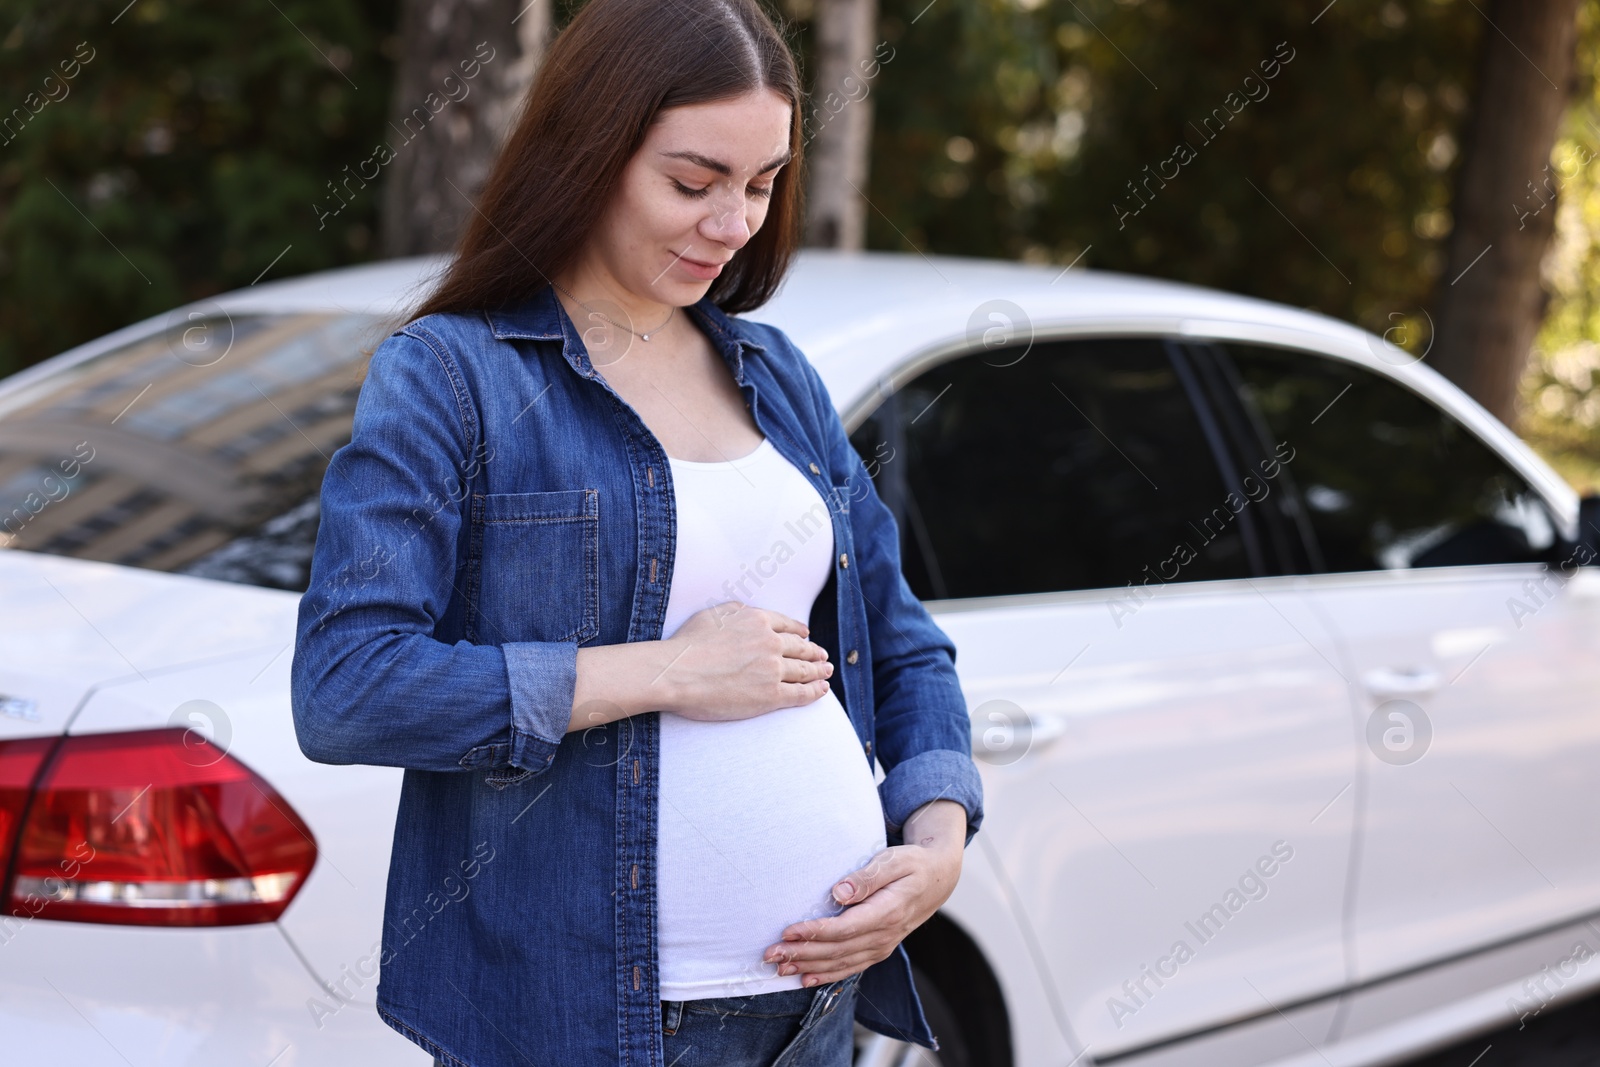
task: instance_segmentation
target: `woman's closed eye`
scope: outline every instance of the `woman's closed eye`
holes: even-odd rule
[[[672,179],[675,189],[684,196],[691,199],[702,199],[710,193],[710,185],[696,188],[691,187],[676,179]],[[752,185],[747,188],[750,194],[768,199],[772,194],[772,187]]]

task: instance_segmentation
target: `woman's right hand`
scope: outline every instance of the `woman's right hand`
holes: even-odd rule
[[[672,659],[666,671],[676,698],[672,710],[688,719],[722,721],[752,718],[780,708],[810,704],[827,693],[833,668],[823,647],[808,640],[808,626],[779,612],[728,601],[693,613],[666,642],[672,649]]]

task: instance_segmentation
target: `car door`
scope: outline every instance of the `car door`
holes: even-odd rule
[[[903,369],[881,390],[890,395],[855,431],[852,440],[900,523],[906,578],[953,640],[985,777],[987,818],[978,839],[1008,878],[1079,1046],[1097,1063],[1221,1028],[1230,1064],[1256,1063],[1305,1049],[1297,1028],[1321,1037],[1346,977],[1340,922],[1354,812],[1345,789],[1356,770],[1349,699],[1332,640],[1297,589],[1298,534],[1276,495],[1281,461],[1232,450],[1212,413],[1196,406],[1195,368],[1177,347],[1156,337],[1066,339],[986,349]],[[1276,1010],[1310,1001],[1293,1026]]]
[[[1393,378],[1347,361],[1269,347],[1229,343],[1213,349],[1273,435],[1293,438],[1297,454],[1291,469],[1326,574],[1313,577],[1307,594],[1347,645],[1361,702],[1361,769],[1354,786],[1362,805],[1352,930],[1353,970],[1363,984],[1468,954],[1585,916],[1600,907],[1600,809],[1594,802],[1594,770],[1600,766],[1600,609],[1594,574],[1559,546],[1551,510],[1519,472],[1450,413]],[[1538,963],[1501,974],[1486,960],[1469,979],[1399,997],[1375,992],[1354,1002],[1347,1034],[1538,969]]]

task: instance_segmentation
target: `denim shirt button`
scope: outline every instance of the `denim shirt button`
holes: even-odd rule
[[[854,649],[851,649],[846,656],[846,663],[853,665],[858,662],[858,650]]]
[[[813,474],[820,474],[820,470],[816,463],[813,462],[808,465],[810,470]]]
[[[867,740],[864,745],[866,755],[871,755],[873,745],[871,740]]]
[[[840,564],[843,567],[848,568],[848,558],[847,553],[841,553],[839,558]]]

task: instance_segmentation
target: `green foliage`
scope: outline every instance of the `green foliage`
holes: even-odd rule
[[[1534,178],[1518,208],[1524,212],[1557,211],[1556,239],[1546,263],[1545,281],[1552,298],[1522,388],[1521,432],[1577,489],[1600,493],[1600,239],[1600,88],[1591,75],[1567,115],[1547,172]],[[1588,73],[1600,68],[1600,0],[1588,0],[1580,7],[1578,68]]]
[[[1383,331],[1423,307],[1442,263],[1453,172],[1483,19],[1463,0],[1431,0],[1416,4],[1343,2],[1318,15],[1326,0],[1195,4],[1167,0],[943,0],[884,0],[882,26],[899,53],[874,88],[878,128],[873,157],[870,245],[1068,263],[1087,248],[1082,265],[1161,276],[1307,306]],[[1260,66],[1282,43],[1289,60],[1267,81]],[[1195,151],[1191,161],[1176,165],[1161,166],[1185,140]],[[1199,128],[1214,108],[1224,112],[1205,133]]]
[[[259,276],[284,277],[368,258],[376,230],[378,186],[364,189],[336,221],[320,229],[313,205],[347,166],[367,157],[383,129],[394,74],[383,43],[394,27],[394,5],[383,0],[258,0],[221,6],[188,0],[119,0],[66,4],[33,0],[10,0],[0,42],[0,119],[13,118],[0,132],[0,375],[179,303],[249,284]],[[67,79],[75,54],[90,57]]]
[[[1454,172],[1484,20],[1466,0],[1303,0],[1192,4],[1162,0],[881,0],[879,63],[866,85],[876,115],[867,229],[870,247],[1051,261],[1155,275],[1312,307],[1378,331],[1418,322],[1443,264]],[[223,8],[186,0],[95,0],[82,4],[8,0],[0,35],[0,375],[127,323],[218,291],[366,259],[374,254],[381,178],[321,228],[313,206],[383,138],[397,48],[394,0],[257,0]],[[1577,483],[1600,483],[1600,241],[1600,97],[1589,74],[1600,65],[1600,0],[1586,0],[1581,12],[1583,95],[1554,154],[1551,185],[1561,193],[1550,311],[1526,385],[1524,431]],[[784,22],[804,68],[809,65],[811,0],[766,0]],[[556,0],[556,25],[565,25],[582,0]],[[1291,53],[1268,81],[1260,64]],[[811,86],[814,104],[841,87]]]

